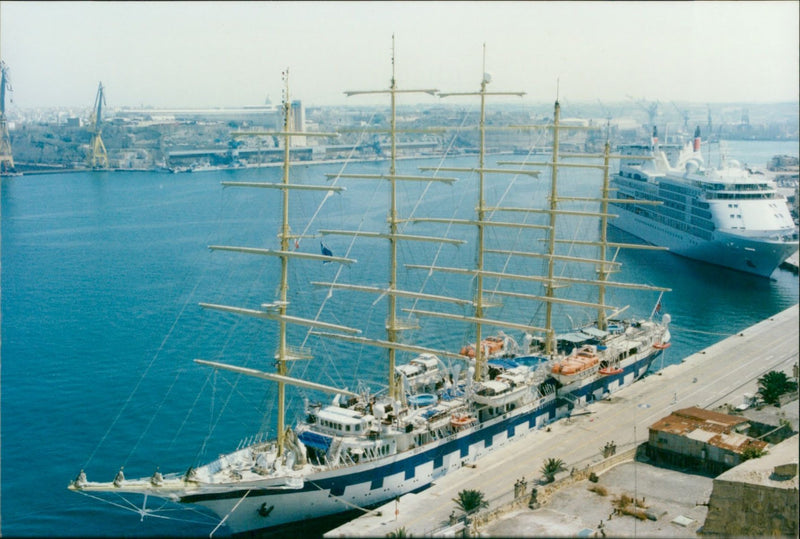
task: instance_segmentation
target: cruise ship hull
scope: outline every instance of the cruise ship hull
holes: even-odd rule
[[[615,205],[614,210],[618,217],[611,222],[612,225],[651,244],[667,247],[672,253],[696,260],[768,278],[779,265],[798,249],[798,243],[749,238],[716,231],[712,240],[706,240],[676,229],[668,228],[661,224]]]

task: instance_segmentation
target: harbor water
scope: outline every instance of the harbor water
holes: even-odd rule
[[[165,503],[153,499],[134,507],[121,497],[108,504],[67,490],[67,485],[83,468],[90,480],[111,480],[122,465],[128,477],[184,471],[259,435],[274,435],[273,384],[199,367],[192,359],[220,360],[270,371],[275,347],[272,324],[201,309],[199,301],[255,308],[275,299],[277,263],[271,258],[208,250],[207,245],[238,245],[275,248],[280,215],[276,190],[221,187],[220,181],[279,181],[278,167],[175,174],[148,172],[89,172],[15,177],[2,179],[2,380],[0,533],[13,537],[207,536],[217,524],[208,515],[180,506],[169,512],[150,512]],[[624,268],[612,279],[669,287],[660,305],[672,318],[672,346],[653,369],[675,362],[798,302],[798,276],[779,268],[768,280],[692,261],[661,251],[620,251],[615,258]],[[321,229],[379,230],[386,222],[385,186],[370,182],[340,180],[347,190],[339,194],[310,193],[292,199],[292,233],[304,236],[292,248],[319,254],[321,241],[336,254],[358,259],[352,266],[303,262],[298,266],[315,280],[380,285],[388,276],[380,244],[337,235],[313,236]],[[314,359],[295,363],[292,372],[322,383],[357,389],[360,383],[379,389],[385,366],[382,353],[350,344],[323,341],[295,328],[290,340],[313,351]],[[290,303],[295,314],[363,328],[367,335],[379,337],[386,318],[385,299],[362,294],[346,301],[308,284],[299,272],[292,275]],[[402,215],[466,216],[475,209],[474,187],[467,178],[451,186],[403,186],[401,196],[414,202],[424,193],[424,202],[401,207]],[[420,344],[457,350],[471,339],[468,330],[446,321],[421,320],[411,338]],[[775,154],[797,155],[797,142],[729,142],[730,156],[752,166],[762,166]],[[475,257],[471,246],[401,246],[401,256],[449,267]],[[440,276],[403,268],[401,279],[412,289],[470,297],[468,279],[453,285]],[[623,315],[649,316],[659,298],[656,292],[610,291],[608,303],[626,309]],[[300,164],[291,169],[298,182],[325,183],[325,174],[341,171],[342,164]],[[502,308],[506,319],[539,323],[542,312],[508,298]],[[588,172],[563,173],[560,193],[586,195]],[[540,178],[515,179],[514,193],[527,192],[546,200],[547,171]],[[564,331],[589,320],[594,313],[556,311],[556,322]],[[290,390],[290,420],[302,413],[304,392]],[[350,164],[348,173],[385,171],[385,162]],[[417,167],[439,165],[437,159],[403,160],[402,169],[418,175]],[[539,263],[508,261],[507,272],[539,272]],[[565,224],[565,237],[584,238],[598,230],[582,230],[578,222]],[[509,196],[500,183],[489,188],[487,198]],[[458,157],[447,165],[474,166],[474,157]],[[451,229],[448,236],[469,240],[471,232]],[[613,229],[610,240],[636,241]],[[576,299],[588,300],[590,292],[577,290]],[[506,241],[499,230],[488,241]]]

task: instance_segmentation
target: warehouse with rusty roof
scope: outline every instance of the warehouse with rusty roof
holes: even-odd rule
[[[761,440],[755,439],[747,435],[750,425],[746,418],[706,410],[696,407],[691,407],[672,412],[669,416],[662,418],[649,427],[648,456],[658,461],[680,466],[686,466],[710,473],[721,473],[745,460],[748,452],[760,453],[766,450],[768,444]]]

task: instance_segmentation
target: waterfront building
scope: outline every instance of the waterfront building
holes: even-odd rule
[[[763,452],[768,446],[767,442],[755,439],[747,435],[751,425],[747,418],[715,412],[696,407],[691,407],[675,411],[650,426],[647,452],[649,457],[671,464],[697,468],[713,473],[719,473],[735,466],[744,460],[741,455],[749,448]]]

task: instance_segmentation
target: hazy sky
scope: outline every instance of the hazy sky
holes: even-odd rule
[[[0,54],[8,66],[13,88],[11,107],[91,106],[100,80],[106,88],[107,106],[155,106],[166,107],[261,105],[267,96],[280,101],[282,69],[290,67],[292,98],[314,105],[347,103],[343,90],[387,88],[391,75],[391,35],[396,35],[398,85],[402,88],[437,88],[444,91],[470,91],[478,88],[482,70],[482,44],[486,42],[486,70],[493,76],[492,90],[527,91],[526,99],[541,102],[554,100],[558,80],[561,98],[576,101],[624,101],[628,95],[649,100],[707,102],[763,102],[798,100],[800,2],[749,2],[353,2],[14,2],[0,5]],[[350,98],[358,105],[377,98]]]

